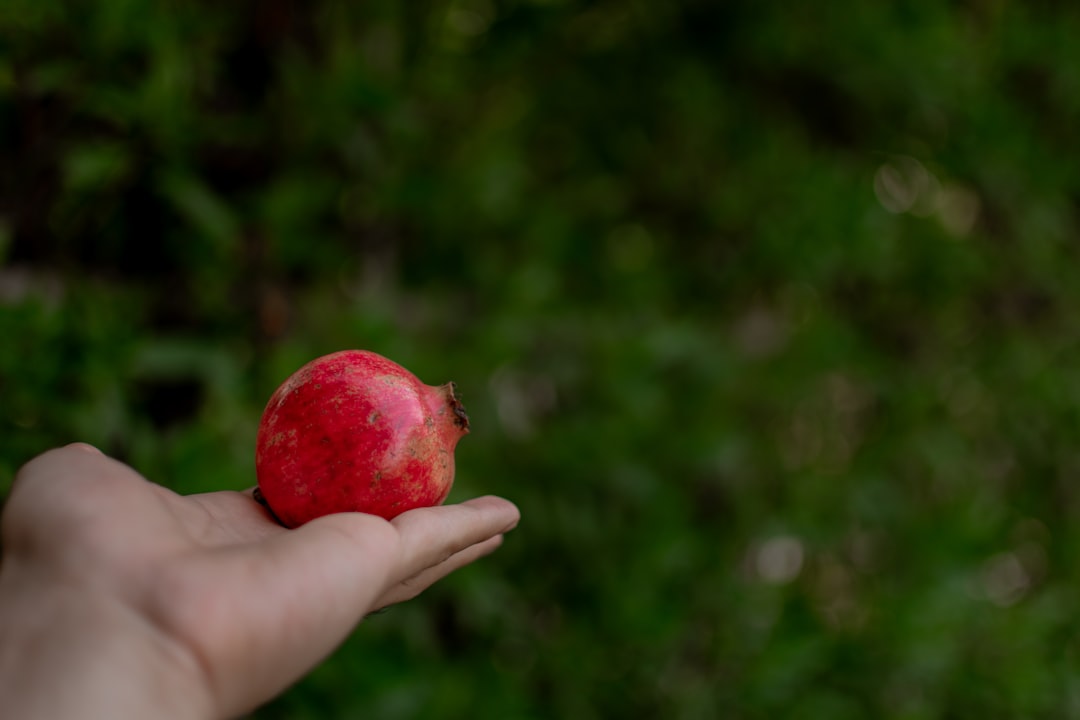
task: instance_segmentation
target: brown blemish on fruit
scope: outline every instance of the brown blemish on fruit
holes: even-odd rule
[[[275,446],[290,441],[294,440],[297,434],[295,430],[290,430],[286,431],[280,431],[272,435],[267,442],[267,446]]]

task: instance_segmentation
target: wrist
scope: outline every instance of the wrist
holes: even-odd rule
[[[153,717],[171,720],[206,720],[213,717],[209,693],[196,659],[136,610],[120,598],[84,584],[55,582],[33,577],[19,577],[10,565],[0,572],[0,697],[4,697],[5,711],[19,718],[134,718]]]

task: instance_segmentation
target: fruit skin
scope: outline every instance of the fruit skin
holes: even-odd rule
[[[390,519],[411,508],[440,505],[448,495],[454,479],[454,448],[469,429],[468,419],[454,392],[454,385],[427,386],[409,371],[381,355],[365,350],[346,350],[318,358],[301,367],[273,393],[264,411],[256,440],[256,470],[261,497],[280,522],[293,528],[317,517],[335,512],[358,511]]]

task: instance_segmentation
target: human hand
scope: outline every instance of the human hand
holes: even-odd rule
[[[411,510],[390,521],[357,512],[326,516],[291,531],[279,526],[247,491],[181,496],[146,480],[130,468],[83,444],[52,450],[29,462],[19,473],[2,517],[3,560],[0,569],[0,694],[13,718],[111,717],[206,718],[236,716],[275,696],[326,657],[369,612],[413,597],[445,575],[495,550],[520,518],[517,508],[505,499],[483,497],[457,505]]]

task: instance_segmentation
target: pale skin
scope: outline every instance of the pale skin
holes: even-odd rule
[[[520,518],[517,508],[506,500],[488,496],[453,505],[408,511],[390,522],[367,514],[345,513],[323,517],[291,531],[280,526],[244,491],[182,496],[153,483],[88,445],[74,444],[44,453],[20,470],[0,521],[4,552],[0,569],[0,690],[5,716],[24,718],[149,718],[206,720],[239,716],[274,697],[328,656],[368,613],[413,597],[449,573],[495,550]]]

